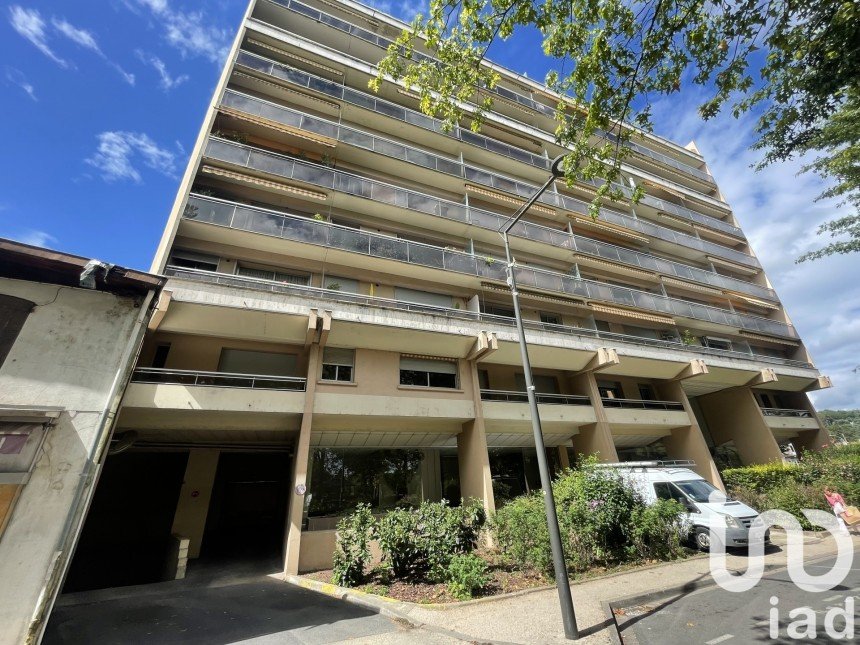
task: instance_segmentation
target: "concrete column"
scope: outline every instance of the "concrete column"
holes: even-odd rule
[[[690,425],[673,429],[670,435],[663,438],[662,442],[670,459],[685,460],[693,460],[696,464],[694,470],[716,487],[726,491],[721,477],[712,457],[706,441],[684,390],[679,381],[669,381],[658,384],[659,394],[661,399],[681,402],[691,421]]]
[[[562,469],[570,468],[569,456],[568,451],[566,445],[558,445],[557,448],[559,458],[559,462]]]
[[[575,384],[577,391],[586,393],[589,397],[596,415],[596,423],[580,426],[579,433],[572,438],[572,445],[577,455],[581,454],[585,456],[597,455],[599,460],[606,463],[617,462],[618,458],[614,443],[610,426],[605,412],[597,385],[597,381],[593,372],[586,372],[571,377],[571,381]]]
[[[494,512],[495,507],[485,428],[476,361],[467,361],[472,377],[472,393],[475,410],[475,418],[463,424],[462,431],[457,435],[458,456],[461,496],[467,500],[471,498],[480,500],[488,513]]]
[[[798,407],[809,410],[812,415],[818,422],[818,429],[801,431],[798,437],[792,440],[793,446],[802,453],[808,451],[817,451],[833,441],[823,421],[810,401],[806,393],[798,393],[798,397],[802,397],[802,402]]]
[[[701,411],[714,441],[718,446],[733,440],[741,460],[748,465],[753,464],[783,461],[783,456],[751,389],[745,386],[728,389],[698,397]]]
[[[297,486],[307,486],[307,481],[314,400],[321,350],[318,344],[313,344],[309,347],[307,381],[303,414],[299,434],[295,444],[293,468],[292,486],[289,491],[289,505],[286,530],[284,554],[284,573],[294,575],[298,573],[305,495],[297,494]]]
[[[196,448],[190,450],[187,465],[171,530],[173,534],[189,539],[189,559],[199,557],[204,532],[220,453],[218,449],[208,449]]]

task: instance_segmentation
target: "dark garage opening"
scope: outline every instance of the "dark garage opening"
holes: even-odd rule
[[[267,452],[222,452],[220,456],[201,549],[201,560],[264,560],[280,557],[284,541],[288,494],[291,478],[291,456],[288,452],[271,451]]]
[[[109,456],[106,461],[65,582],[63,593],[156,582],[163,580],[170,547],[171,528],[188,458],[188,452],[129,452]]]

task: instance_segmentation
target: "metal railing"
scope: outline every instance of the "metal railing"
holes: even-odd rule
[[[251,389],[306,391],[306,378],[268,375],[254,375],[235,373],[200,371],[156,368],[136,368],[132,376],[132,382],[146,384],[177,384],[194,386]]]
[[[568,405],[572,405],[591,406],[590,397],[578,395],[567,395],[547,393],[535,393],[536,399],[539,404]],[[525,392],[482,389],[480,392],[481,399],[487,401],[495,401],[524,403],[528,403],[528,397]]]
[[[240,50],[236,60],[236,64],[293,84],[324,94],[330,97],[460,141],[541,169],[548,170],[551,160],[546,157],[529,152],[520,148],[459,127],[446,130],[440,121],[424,114],[314,75],[294,67],[274,61],[250,52]],[[700,221],[704,224],[744,238],[740,229],[711,216],[701,214],[688,208],[645,195],[641,202],[654,208],[686,218]],[[619,184],[612,184],[629,198],[632,194],[631,188]],[[758,266],[756,259],[746,254],[741,254],[748,259],[743,263]],[[686,236],[696,240],[695,236]]]
[[[265,100],[228,89],[222,97],[221,105],[326,137],[385,156],[481,184],[526,198],[535,193],[536,187],[527,183],[487,171],[398,142],[369,134],[364,131],[300,112]],[[681,217],[736,236],[743,240],[744,236],[740,229],[723,221],[685,209],[678,213]],[[584,214],[588,213],[588,204],[581,200],[553,192],[542,194],[538,201],[560,208]],[[653,207],[668,212],[672,206],[661,200],[654,200]]]
[[[610,408],[640,409],[651,410],[684,411],[683,403],[671,401],[640,400],[634,399],[622,399],[618,398],[602,397],[603,407]]]
[[[188,280],[295,296],[303,299],[314,298],[373,308],[395,310],[460,320],[479,321],[499,326],[514,327],[514,318],[471,311],[363,295],[249,277],[174,266],[168,266],[165,270],[165,275]],[[554,324],[531,320],[523,320],[526,328],[572,336],[608,340],[640,346],[651,347],[750,361],[771,363],[806,368],[815,368],[811,363],[776,357],[711,348],[695,345],[687,345],[678,340],[664,340],[600,331],[594,329]]]
[[[388,39],[329,14],[311,7],[296,0],[269,0],[272,2],[292,11],[355,37],[387,51],[390,46],[395,44],[393,40]],[[715,183],[713,178],[707,173],[690,165],[631,141],[628,145],[635,152],[682,172],[709,183]],[[552,119],[556,118],[556,108],[496,84],[493,88],[483,86],[479,89],[485,92],[496,95],[539,113]],[[413,59],[437,64],[438,60],[414,49]],[[599,131],[600,136],[613,140],[615,135]]]
[[[461,273],[501,282],[506,280],[504,261],[491,257],[482,257],[456,250],[379,234],[375,234],[308,218],[230,201],[193,195],[189,198],[183,218],[187,219],[361,254],[379,258]],[[590,299],[594,299],[685,318],[697,319],[728,326],[797,338],[794,328],[782,322],[733,312],[715,307],[624,287],[578,278],[574,276],[520,265],[516,270],[516,278],[521,285]],[[396,203],[396,193],[392,192],[386,196]],[[285,157],[284,164],[296,164]],[[361,195],[345,186],[346,191]]]
[[[803,409],[793,409],[771,408],[761,408],[764,416],[789,417],[806,418],[812,418],[812,415],[810,411]]]

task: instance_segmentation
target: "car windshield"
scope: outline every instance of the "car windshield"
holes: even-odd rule
[[[681,490],[695,502],[709,502],[712,493],[716,493],[714,501],[723,502],[727,499],[724,493],[709,483],[703,480],[686,481],[674,482]]]

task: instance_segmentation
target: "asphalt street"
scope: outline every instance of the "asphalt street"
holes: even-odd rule
[[[787,643],[796,641],[787,632],[788,624],[798,619],[789,617],[789,611],[806,606],[815,612],[817,627],[816,642],[831,642],[824,629],[825,615],[830,608],[840,606],[845,609],[847,597],[853,596],[855,605],[855,636],[847,642],[857,642],[860,637],[860,622],[856,618],[860,588],[860,554],[856,550],[854,560],[843,582],[833,589],[819,593],[806,592],[795,586],[786,570],[778,570],[764,576],[757,586],[746,592],[735,593],[713,586],[691,592],[650,599],[643,604],[622,607],[623,614],[618,617],[622,627],[621,635],[625,645],[684,645],[688,644],[707,645],[771,642]],[[806,569],[810,575],[820,575],[833,566],[835,557],[806,563]],[[772,599],[778,597],[778,639],[770,637]],[[840,629],[845,623],[839,618],[834,625]]]

